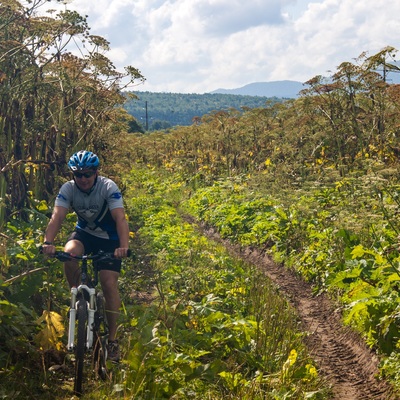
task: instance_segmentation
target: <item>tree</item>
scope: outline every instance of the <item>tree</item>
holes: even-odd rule
[[[80,148],[89,147],[100,154],[105,153],[123,129],[127,130],[127,121],[121,118],[121,112],[116,106],[124,102],[122,81],[126,79],[126,85],[144,78],[136,68],[128,66],[123,73],[117,71],[109,59],[104,55],[109,49],[109,44],[104,38],[90,34],[90,30],[85,17],[68,10],[60,12],[54,16],[38,16],[38,9],[49,2],[35,1],[25,8],[16,0],[4,0],[0,6],[0,195],[2,203],[0,218],[0,227],[10,212],[16,210],[20,213],[29,203],[29,192],[34,198],[47,199],[54,195],[55,172],[62,174],[66,172],[65,163],[66,155]],[[69,49],[72,42],[84,44],[80,49],[81,57],[72,54]]]

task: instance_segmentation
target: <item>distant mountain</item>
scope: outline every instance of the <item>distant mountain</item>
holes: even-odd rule
[[[287,98],[297,98],[300,91],[306,87],[302,82],[287,80],[282,81],[260,82],[255,83],[251,83],[239,88],[233,89],[218,89],[210,93],[227,94],[243,95],[256,96],[268,97]]]

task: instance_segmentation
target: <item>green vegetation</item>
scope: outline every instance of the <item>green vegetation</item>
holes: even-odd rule
[[[130,213],[138,224],[141,239],[145,244],[147,258],[151,256],[156,290],[153,306],[140,308],[132,303],[135,329],[130,340],[130,351],[127,356],[129,378],[124,390],[131,396],[151,398],[211,398],[215,399],[238,398],[302,398],[313,393],[315,400],[324,393],[315,367],[305,351],[293,312],[258,271],[230,258],[223,247],[205,239],[192,224],[184,221],[171,202],[183,188],[182,184],[152,170],[140,169],[130,173],[127,183]]]
[[[381,358],[381,371],[400,392],[400,336],[399,307],[400,256],[398,247],[400,205],[398,176],[400,140],[399,86],[386,84],[376,70],[384,68],[389,78],[396,49],[388,47],[372,57],[361,56],[357,64],[343,63],[328,81],[316,76],[299,99],[252,108],[220,109],[201,115],[196,124],[148,134],[126,134],[133,119],[119,107],[124,96],[117,84],[121,77],[99,50],[109,46],[103,39],[89,35],[85,19],[74,13],[60,13],[54,18],[36,17],[37,2],[27,11],[16,1],[8,0],[0,5],[0,45],[7,57],[0,57],[0,196],[2,206],[0,216],[0,397],[5,398],[71,398],[71,357],[65,353],[64,327],[68,306],[68,293],[60,263],[40,256],[38,247],[47,223],[54,194],[61,181],[66,179],[66,156],[76,148],[87,147],[99,153],[105,174],[115,177],[123,188],[137,260],[127,260],[120,281],[124,304],[119,332],[125,358],[119,366],[111,366],[111,375],[106,381],[89,380],[86,398],[263,399],[329,399],[329,394],[303,344],[294,312],[254,267],[230,257],[223,247],[205,238],[196,224],[197,219],[216,228],[223,237],[241,245],[261,248],[314,284],[315,292],[325,291],[341,304],[345,323],[357,329]],[[64,51],[63,42],[85,39],[94,46],[82,60]],[[73,224],[73,214],[60,237],[60,245]],[[127,71],[131,79],[143,79],[132,66]],[[59,49],[57,54],[46,56],[46,47]]]
[[[139,92],[129,93],[128,99],[124,106],[128,113],[133,116],[139,124],[139,131],[168,129],[175,126],[182,125],[184,126],[191,125],[199,121],[202,116],[211,112],[233,109],[240,110],[262,107],[284,101],[281,99],[256,96],[248,96],[224,94],[191,94],[169,93]],[[138,127],[132,127],[132,132],[138,131]]]
[[[297,270],[309,280],[315,283],[315,291],[327,290],[340,297],[345,311],[345,321],[363,333],[369,345],[379,349],[381,353],[388,356],[396,351],[398,330],[397,317],[399,302],[397,287],[400,280],[399,251],[394,246],[397,239],[398,222],[391,214],[391,218],[378,217],[377,211],[373,211],[364,216],[356,209],[361,209],[364,214],[368,204],[374,210],[394,204],[394,200],[388,192],[384,193],[384,205],[377,194],[377,185],[365,185],[356,183],[345,189],[315,190],[296,199],[291,197],[290,203],[284,204],[272,196],[264,197],[251,195],[247,187],[239,185],[229,187],[218,185],[197,191],[190,203],[192,211],[210,224],[217,227],[223,236],[247,245],[268,246],[270,252],[276,259]],[[353,210],[350,214],[343,210]]]
[[[128,212],[139,234],[132,244],[136,249],[137,259],[134,265],[129,261],[121,278],[124,308],[119,334],[124,348],[124,360],[119,367],[112,367],[112,377],[104,382],[89,381],[85,399],[119,395],[124,398],[196,398],[301,399],[307,396],[314,399],[324,398],[328,391],[321,382],[315,365],[309,357],[302,341],[302,333],[297,331],[297,320],[292,310],[255,268],[229,257],[223,247],[207,240],[193,225],[185,221],[173,204],[184,188],[181,184],[154,170],[139,169],[130,173],[126,183],[129,189],[126,193]],[[67,312],[68,296],[59,263],[44,259],[37,252],[35,234],[25,225],[19,226],[9,223],[6,233],[18,240],[3,260],[12,260],[13,270],[24,271],[37,267],[43,269],[3,284],[2,321],[2,334],[1,363],[2,395],[6,397],[31,398],[32,393],[43,398],[69,398],[73,384],[66,378],[72,373],[71,362],[64,354],[62,331]],[[44,221],[33,212],[30,226],[43,227]],[[137,292],[147,293],[147,301],[138,301]],[[34,309],[26,305],[35,300]],[[37,376],[31,380],[27,374]]]

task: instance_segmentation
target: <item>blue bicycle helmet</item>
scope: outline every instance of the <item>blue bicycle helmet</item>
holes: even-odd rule
[[[80,171],[88,169],[97,169],[99,165],[99,159],[97,155],[89,151],[85,150],[81,150],[71,156],[67,166],[73,171]]]

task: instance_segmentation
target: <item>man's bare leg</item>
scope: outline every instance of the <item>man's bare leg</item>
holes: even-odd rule
[[[78,286],[80,282],[79,264],[77,260],[71,260],[64,263],[64,270],[66,277],[68,283],[70,287]],[[79,256],[83,255],[84,251],[84,246],[80,241],[74,240],[69,240],[66,244],[63,251]]]
[[[109,341],[114,341],[116,337],[117,329],[117,324],[121,302],[118,287],[118,283],[119,273],[114,271],[106,270],[101,270],[99,274],[103,292],[105,298],[107,319],[109,327]]]

